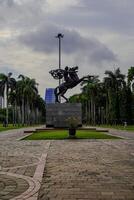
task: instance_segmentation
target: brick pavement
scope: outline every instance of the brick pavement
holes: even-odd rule
[[[17,196],[24,192],[28,189],[29,185],[28,185],[27,181],[23,180],[25,179],[18,178],[4,174],[0,174],[0,199],[6,200],[11,199],[16,195]]]
[[[127,131],[119,130],[118,131],[114,129],[109,129],[109,132],[113,135],[117,136],[121,136],[125,138],[132,139],[134,139],[134,132]]]
[[[121,131],[110,130],[110,134],[119,135],[130,139],[116,140],[78,140],[42,141],[19,141],[18,139],[25,135],[22,128],[21,130],[12,130],[5,133],[0,133],[0,200],[25,200],[62,200],[66,199],[74,200],[78,199],[101,200],[134,200],[134,133],[129,133]],[[43,180],[41,179],[43,174]]]
[[[40,188],[46,158],[49,147],[49,141],[25,141],[23,140],[19,141],[18,139],[26,135],[23,130],[29,130],[32,128],[26,128],[24,129],[7,131],[2,133],[0,133],[0,200],[25,200],[23,199],[30,200],[37,200],[38,196],[38,192]]]
[[[84,199],[93,200],[134,200],[134,140],[78,140],[73,140],[71,141],[53,141],[50,148],[44,173],[43,180],[39,196],[39,200],[75,200],[79,199],[84,200]]]

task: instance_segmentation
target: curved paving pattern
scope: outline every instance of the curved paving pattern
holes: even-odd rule
[[[12,130],[5,133],[0,133],[0,200],[43,200],[81,200],[87,199],[90,200],[134,200],[134,133],[129,133],[121,131],[110,130],[110,134],[121,136],[130,139],[118,140],[77,140],[55,141],[51,141],[51,146],[49,141],[19,141],[18,139],[26,135],[23,130]]]
[[[29,187],[29,185],[27,181],[23,179],[11,176],[4,174],[0,174],[0,199],[4,200],[8,200],[13,198],[17,196],[26,191]]]
[[[11,130],[11,132],[9,131],[2,133],[0,133],[0,200],[37,200],[38,196],[38,192],[40,188],[43,173],[46,159],[50,143],[47,141],[19,141],[18,139],[26,135],[28,135],[23,132],[23,130]]]

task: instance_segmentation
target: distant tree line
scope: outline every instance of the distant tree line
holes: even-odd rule
[[[16,79],[12,77],[12,73],[8,73],[8,75],[1,73],[0,76],[0,95],[3,99],[5,101],[5,105],[6,105],[4,109],[0,108],[0,122],[5,124],[8,125],[8,123],[13,123],[14,125],[19,124],[24,125],[37,124],[41,123],[45,121],[45,103],[43,99],[40,96],[38,92],[38,85],[35,80],[23,75],[19,75],[18,79],[16,81]]]
[[[97,124],[124,124],[122,123],[126,122],[129,124],[134,124],[134,67],[131,67],[128,71],[128,72],[127,76],[121,73],[120,69],[118,67],[114,72],[110,71],[105,71],[105,76],[103,80],[104,81],[100,81],[98,76],[90,77],[87,81],[83,81],[81,85],[82,86],[81,90],[83,91],[79,94],[77,94],[70,97],[70,102],[80,102],[82,105],[82,114],[83,122],[94,125]]]

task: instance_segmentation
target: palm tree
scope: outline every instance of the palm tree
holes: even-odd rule
[[[134,91],[134,67],[130,67],[132,68],[128,69],[128,77],[127,75],[128,79],[128,86],[132,88],[130,89]]]
[[[95,124],[96,122],[96,99],[98,92],[98,87],[100,82],[98,78],[98,76],[93,76],[95,77],[89,77],[88,80],[84,80],[81,85],[82,86],[83,86],[82,90],[85,95],[87,99],[85,107],[86,109],[86,118],[88,123]]]
[[[129,120],[128,121],[133,124],[134,120],[134,68],[132,65],[132,67],[128,69],[128,72],[127,79],[128,77],[127,84],[128,82],[127,87],[128,85],[127,92],[127,113],[128,113],[127,115]]]
[[[1,93],[4,99],[6,110],[6,123],[8,127],[8,98],[9,90],[13,88],[16,82],[14,78],[11,78],[12,74],[11,72],[9,73],[7,74],[9,75],[6,75],[2,73],[0,75],[0,87]]]
[[[46,113],[45,105],[45,101],[39,96],[41,95],[37,95],[34,101],[34,108],[36,112],[34,113],[36,114],[35,117],[36,120],[34,121],[38,124],[44,122],[45,122],[45,111]]]
[[[26,121],[26,123],[30,123],[30,118],[33,119],[35,118],[34,104],[34,100],[35,100],[38,93],[37,84],[35,80],[36,79],[30,79],[30,78],[26,76],[21,75],[17,78],[21,78],[22,79],[17,82],[17,93],[19,97],[19,102],[21,109],[21,120],[23,125]]]
[[[101,83],[98,78],[98,77],[91,78],[91,77],[86,81],[82,81],[82,93],[80,94],[74,95],[70,98],[70,102],[82,102],[83,119],[85,119],[86,123],[94,124],[97,123],[105,123],[109,124],[114,123],[121,123],[125,121],[131,124],[133,123],[134,115],[134,93],[132,89],[133,85],[134,75],[134,67],[131,67],[128,71],[128,84],[126,83],[124,74],[122,74],[119,68],[114,71],[115,72],[110,71],[106,71],[105,74],[107,75]]]
[[[16,125],[17,119],[17,104],[16,100],[17,98],[16,94],[16,90],[14,90],[10,92],[9,95],[9,102],[12,106],[12,111],[13,117],[12,121],[13,125]]]
[[[12,107],[13,120],[13,124],[16,124],[18,121],[18,124],[22,123],[23,124],[38,123],[46,119],[44,118],[45,112],[45,103],[38,93],[38,85],[35,80],[23,75],[19,75],[19,80],[17,81],[13,78],[11,77],[12,73],[10,73],[6,76],[5,74],[0,74],[0,95],[4,98],[5,102],[6,110],[6,117],[5,119],[8,125],[9,118],[8,120],[8,106],[9,104],[11,109]]]
[[[24,90],[25,102],[25,106],[26,110],[28,111],[29,109],[29,113],[27,111],[27,114],[26,116],[26,112],[25,113],[26,117],[27,115],[27,119],[26,121],[30,122],[29,121],[29,116],[30,110],[31,112],[31,117],[33,120],[34,123],[36,119],[36,109],[35,104],[36,98],[38,94],[37,84],[35,80],[36,79],[31,79],[27,77],[26,76],[25,81],[26,84]]]
[[[18,109],[18,113],[19,123],[21,122],[22,125],[24,125],[24,93],[23,89],[25,85],[24,78],[25,80],[25,76],[21,74],[18,76],[18,79],[21,79],[17,81],[16,91],[17,97],[16,102],[17,100]]]
[[[125,75],[121,74],[120,70],[118,67],[114,72],[110,71],[105,71],[105,74],[108,76],[104,78],[104,82],[107,95],[107,104],[106,108],[107,122],[113,123],[114,120],[115,124],[117,122],[119,122],[120,114],[120,107],[119,92],[126,86],[125,79]]]

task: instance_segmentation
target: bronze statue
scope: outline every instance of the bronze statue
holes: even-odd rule
[[[55,100],[56,98],[55,102],[58,103],[56,102],[60,103],[59,100],[59,96],[63,97],[66,101],[67,103],[68,101],[68,100],[64,95],[68,89],[71,89],[76,86],[85,79],[90,77],[92,76],[85,76],[81,78],[79,78],[77,73],[78,71],[78,66],[70,68],[67,65],[64,70],[62,69],[51,70],[49,73],[52,75],[54,79],[62,79],[64,76],[64,82],[57,87],[56,87],[54,91],[55,95]]]

